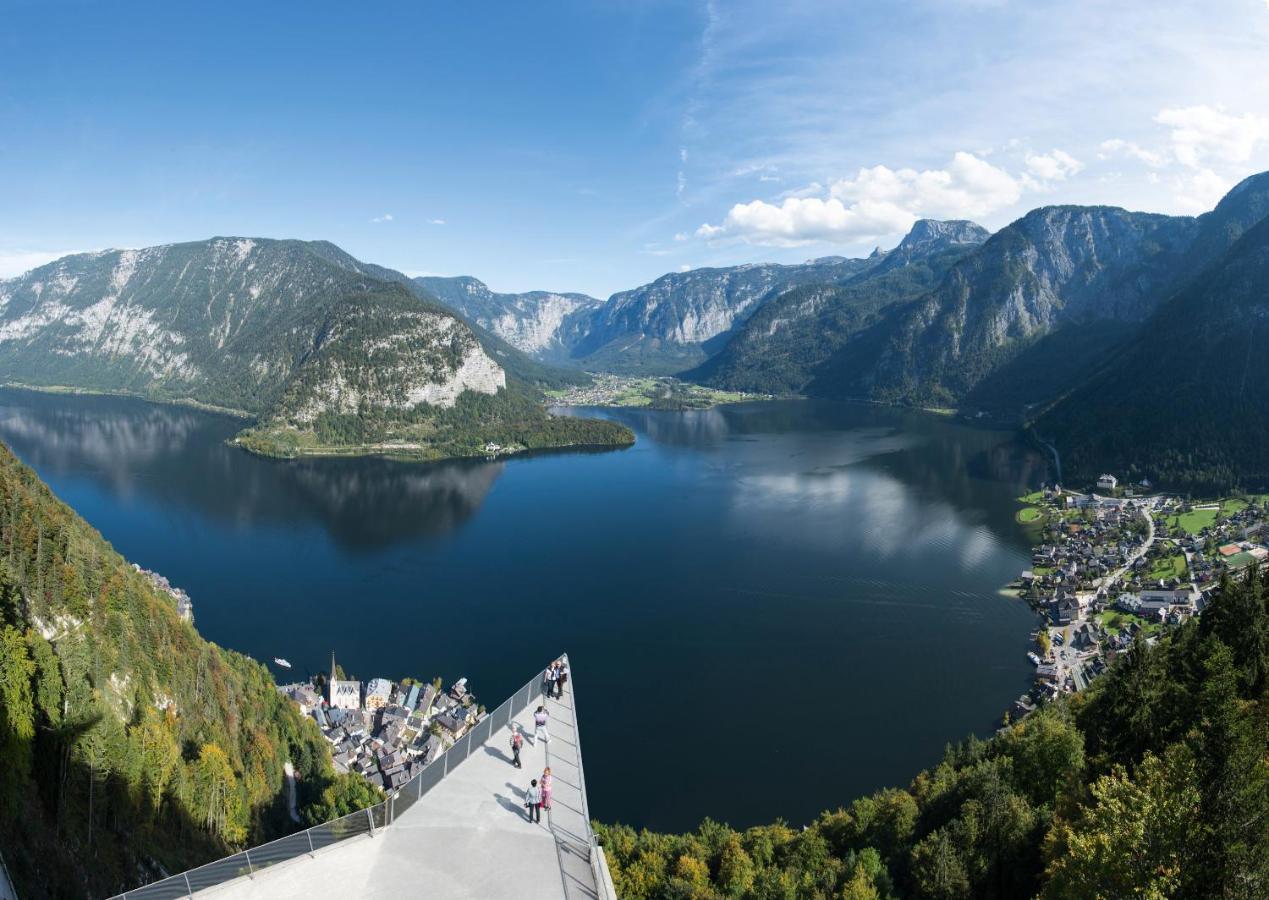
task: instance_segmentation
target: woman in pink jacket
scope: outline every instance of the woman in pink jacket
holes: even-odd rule
[[[551,769],[549,766],[545,768],[540,781],[543,808],[549,811],[551,808],[551,799],[553,784],[553,778],[551,773]]]

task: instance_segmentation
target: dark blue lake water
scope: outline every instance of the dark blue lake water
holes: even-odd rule
[[[688,412],[604,411],[635,429],[639,442],[629,450],[423,466],[375,460],[274,461],[225,446],[241,423],[217,415],[129,400],[2,391],[0,437],[129,559],[160,572],[193,596],[197,627],[207,638],[260,659],[289,658],[298,676],[327,667],[331,651],[356,677],[467,677],[481,700],[492,708],[561,650],[573,659],[592,816],[661,829],[690,828],[706,815],[742,826],[783,817],[795,824],[881,786],[903,783],[938,758],[946,741],[990,731],[1007,704],[1028,686],[1027,635],[1035,619],[1025,606],[998,593],[1028,562],[1029,548],[1012,499],[1041,481],[1045,462],[1004,434],[972,428],[934,415],[859,405],[788,401]]]

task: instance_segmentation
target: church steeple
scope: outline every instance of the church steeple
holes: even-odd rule
[[[335,654],[332,649],[331,659],[330,682],[333,683],[336,679],[336,671]]]

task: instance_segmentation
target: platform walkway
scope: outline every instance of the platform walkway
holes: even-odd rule
[[[198,897],[232,900],[309,900],[404,897],[486,900],[608,900],[604,872],[591,863],[591,834],[585,810],[584,779],[571,682],[560,700],[547,699],[550,741],[531,743],[533,711],[544,701],[538,696],[508,726],[496,730],[485,745],[477,749],[412,806],[374,834],[356,837],[197,893]],[[529,823],[523,801],[531,778],[539,778],[547,764],[552,768],[554,785],[552,807],[539,824]],[[512,767],[510,745],[512,727],[525,733],[521,770]]]

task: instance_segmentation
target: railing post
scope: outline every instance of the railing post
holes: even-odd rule
[[[389,797],[387,824],[391,825],[395,818],[395,801],[396,795],[395,793]]]
[[[189,880],[187,871],[183,875],[186,885],[188,894],[192,899],[192,887]]]
[[[244,855],[247,861],[249,870],[249,875],[254,874],[254,868],[252,863],[250,859],[249,850],[244,850]]]
[[[369,824],[370,834],[373,838],[375,835],[375,829],[372,808],[366,808],[366,812]]]
[[[448,772],[448,761],[449,751],[447,750],[443,757],[443,771],[442,778],[446,777]]]
[[[315,853],[314,845],[312,839],[311,832],[311,828],[304,831],[308,839],[311,854]]]

